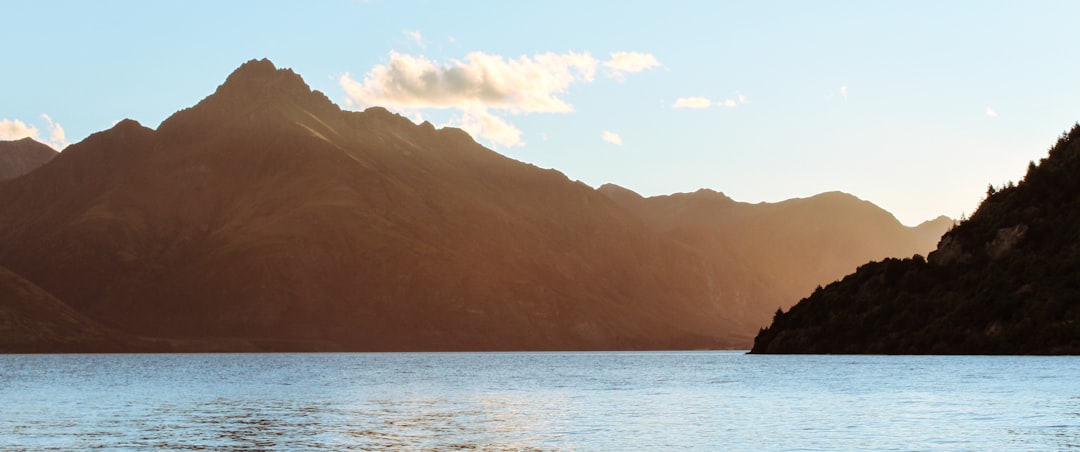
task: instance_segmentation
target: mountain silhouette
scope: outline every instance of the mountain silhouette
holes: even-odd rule
[[[755,325],[739,324],[723,297],[708,291],[706,264],[697,254],[657,234],[601,193],[560,173],[515,161],[482,147],[461,130],[416,123],[378,107],[359,112],[343,111],[293,73],[262,59],[241,65],[211,96],[165,120],[156,131],[128,119],[71,146],[50,164],[0,187],[0,263],[92,321],[129,335],[184,340],[217,341],[220,350],[242,343],[268,350],[294,349],[379,350],[623,349],[732,347],[748,343]]]
[[[19,140],[9,141],[0,141],[0,182],[24,175],[52,160],[59,153],[46,145],[29,138],[24,138]]]
[[[757,334],[753,353],[1047,354],[1080,354],[1080,223],[1080,124],[1062,136],[1037,166],[1033,161],[1021,183],[989,188],[985,199],[973,216],[945,234],[936,249],[926,258],[892,259],[866,264],[844,279],[814,292],[785,313],[777,312],[771,325]]]
[[[415,123],[381,108],[345,112],[292,71],[265,60],[252,60],[239,67],[207,98],[166,118],[155,131],[129,119],[71,146],[46,165],[0,185],[0,266],[20,299],[8,310],[41,332],[5,349],[12,351],[216,351],[577,350],[744,348],[778,306],[786,307],[816,285],[833,281],[864,260],[929,251],[942,221],[907,229],[878,207],[841,192],[772,204],[745,205],[710,190],[647,199],[612,184],[595,190],[560,173],[513,160],[481,146],[462,130]]]
[[[787,308],[817,286],[835,281],[869,260],[907,256],[932,250],[941,236],[953,223],[947,217],[941,217],[912,228],[904,226],[886,211],[871,203],[842,192],[823,193],[808,198],[757,204],[737,202],[721,193],[705,189],[696,192],[645,198],[627,189],[609,184],[598,189],[614,201],[631,211],[654,230],[698,252],[710,265],[712,282],[735,297],[741,321],[759,325],[767,324],[778,307]]]

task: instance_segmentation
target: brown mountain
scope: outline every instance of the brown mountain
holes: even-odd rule
[[[28,173],[50,161],[59,153],[46,145],[29,138],[24,138],[19,140],[9,141],[0,141],[0,181],[12,179]]]
[[[627,189],[609,184],[599,190],[634,213],[654,230],[699,252],[713,271],[712,278],[737,295],[742,320],[748,323],[767,324],[778,307],[787,308],[818,286],[838,280],[866,261],[891,257],[907,257],[933,250],[940,237],[953,224],[949,218],[941,217],[912,228],[902,225],[888,212],[873,204],[845,193],[833,192],[775,203],[749,204],[735,201],[721,193],[704,189],[696,192],[644,198]]]
[[[264,60],[244,63],[211,96],[165,120],[156,131],[128,120],[68,148],[48,166],[0,186],[0,263],[88,318],[131,335],[205,340],[221,349],[298,349],[393,350],[586,349],[685,348],[745,346],[760,323],[744,324],[734,317],[729,293],[709,289],[715,274],[710,262],[689,247],[654,232],[653,228],[600,193],[553,170],[545,170],[506,158],[477,144],[463,131],[416,124],[378,107],[362,112],[342,111],[290,70],[281,70]]]
[[[0,266],[0,352],[58,352],[111,351],[137,349],[128,337],[78,313],[40,288],[7,269]]]

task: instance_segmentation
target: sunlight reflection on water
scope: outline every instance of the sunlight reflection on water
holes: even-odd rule
[[[527,353],[174,355],[0,355],[0,450],[63,450],[101,448],[200,450],[284,450],[307,449],[361,450],[410,449],[565,450],[686,449],[712,450],[853,449],[985,450],[992,449],[1055,450],[1080,446],[1080,387],[1073,382],[1080,373],[1080,357],[776,357],[717,352],[664,353]]]

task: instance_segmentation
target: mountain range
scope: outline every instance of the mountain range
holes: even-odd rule
[[[944,218],[910,229],[876,206],[841,192],[772,204],[744,204],[710,191],[649,198],[610,184],[597,190],[555,171],[519,162],[482,147],[462,130],[419,124],[377,107],[360,112],[342,110],[291,71],[254,59],[234,71],[212,95],[166,119],[155,131],[128,119],[71,146],[43,166],[0,183],[0,292],[7,321],[0,326],[3,351],[554,350],[744,348],[777,307],[786,307],[816,285],[830,282],[866,260],[928,251],[951,222]]]
[[[1020,183],[988,188],[987,196],[975,213],[945,234],[936,249],[925,258],[890,259],[869,263],[837,282],[815,291],[786,312],[777,312],[772,323],[757,334],[752,353],[994,354],[1080,354],[1080,177],[1080,123],[1061,136],[1043,160],[1031,163]]]

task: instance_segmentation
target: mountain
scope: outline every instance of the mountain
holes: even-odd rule
[[[0,266],[0,352],[77,352],[129,350],[138,348],[134,341],[124,335],[80,314],[40,288],[7,269]]]
[[[9,141],[0,141],[0,182],[24,175],[52,160],[59,153],[46,145],[29,138],[24,138],[19,140]]]
[[[724,348],[747,344],[756,325],[738,320],[727,295],[710,290],[711,265],[691,248],[661,235],[602,194],[559,173],[512,160],[483,147],[460,130],[415,123],[377,107],[361,112],[343,111],[289,70],[255,59],[238,68],[212,95],[166,119],[155,131],[128,119],[71,146],[46,167],[0,185],[0,264],[89,320],[132,336],[158,338],[170,344],[224,350],[488,350]]]
[[[645,198],[627,189],[610,184],[600,187],[600,191],[632,212],[655,231],[697,251],[710,265],[713,286],[723,288],[735,298],[742,321],[765,326],[778,307],[786,308],[818,286],[835,281],[869,260],[890,257],[904,257],[932,250],[941,236],[953,224],[949,218],[941,217],[912,228],[902,225],[890,213],[871,203],[842,192],[829,192],[802,199],[793,199],[776,203],[749,204],[735,201],[721,193],[705,189],[696,192]]]
[[[777,312],[771,325],[757,334],[753,353],[1016,354],[1080,354],[1080,234],[1080,123],[1059,139],[1037,166],[1033,161],[1021,183],[998,188],[991,186],[977,212],[948,232],[928,258],[892,259],[866,264],[844,279],[814,292],[785,313]]]

